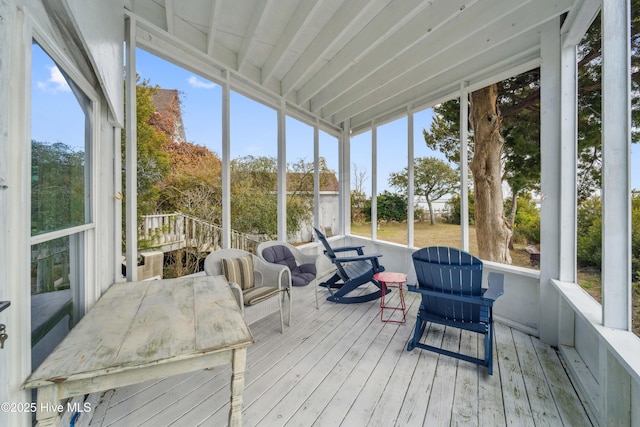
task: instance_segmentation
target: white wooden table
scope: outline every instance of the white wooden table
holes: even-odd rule
[[[59,345],[24,383],[22,388],[37,388],[37,418],[39,426],[58,426],[61,400],[72,397],[198,370],[226,363],[232,363],[231,389],[230,426],[240,426],[247,346],[253,343],[253,338],[243,318],[239,307],[224,276],[206,276],[153,281],[119,283],[112,285]]]

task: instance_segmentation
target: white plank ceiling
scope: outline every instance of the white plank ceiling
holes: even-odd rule
[[[183,56],[181,65],[212,77],[229,75],[277,99],[284,98],[288,105],[338,126],[349,118],[353,130],[402,114],[412,108],[432,105],[455,93],[463,82],[468,84],[489,83],[505,77],[505,71],[532,68],[539,65],[541,27],[552,19],[578,8],[581,0],[208,0],[125,0],[125,8],[141,29],[137,40],[145,39],[149,50],[171,56],[163,47],[172,46]]]

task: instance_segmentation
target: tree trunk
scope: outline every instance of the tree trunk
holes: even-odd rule
[[[511,202],[511,211],[509,217],[509,224],[510,228],[513,232],[515,225],[515,219],[517,211],[517,207],[518,193],[517,191],[512,191]],[[508,246],[510,250],[513,249],[513,235],[512,235],[509,242],[509,246]]]
[[[431,225],[435,225],[435,218],[434,214],[431,200],[427,197],[427,201],[430,215],[430,223]]]
[[[502,167],[501,158],[504,141],[501,135],[501,125],[502,119],[497,105],[498,89],[495,84],[471,93],[470,120],[474,133],[474,152],[471,166],[474,182],[475,204],[475,214],[477,241],[480,257],[486,260],[510,264],[511,259],[508,247],[512,232],[504,215],[502,188]]]

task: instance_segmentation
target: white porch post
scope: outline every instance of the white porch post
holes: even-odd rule
[[[469,196],[468,169],[469,165],[468,158],[468,127],[469,123],[468,116],[468,95],[467,82],[462,82],[460,86],[460,100],[459,104],[460,108],[460,116],[459,120],[460,134],[460,189],[461,193],[460,198],[461,205],[460,206],[461,239],[462,249],[468,252],[470,247],[469,228]]]
[[[414,195],[415,191],[414,174],[414,117],[413,113],[410,109],[407,116],[407,133],[408,154],[407,159],[408,165],[407,169],[408,173],[408,189],[407,193],[408,197],[407,204],[408,210],[407,221],[408,229],[407,244],[410,248],[414,246],[414,238],[415,234],[414,229]]]
[[[560,161],[562,166],[560,172],[560,213],[559,254],[560,258],[558,276],[561,281],[576,283],[577,239],[577,56],[575,43],[561,48],[561,68],[560,83],[561,87],[560,110],[561,130]],[[559,345],[574,346],[574,334],[575,329],[573,309],[569,307],[563,299],[559,309]]]
[[[371,162],[371,214],[372,240],[377,240],[377,225],[378,221],[377,210],[377,196],[378,192],[377,187],[377,126],[373,125],[371,129],[371,154],[372,152]]]
[[[126,135],[126,212],[126,261],[127,281],[137,281],[137,161],[137,137],[136,124],[137,120],[136,97],[136,24],[134,19],[130,18],[126,20],[126,32],[125,36],[126,42]]]
[[[603,153],[602,188],[602,293],[603,319],[604,326],[631,331],[631,214],[630,171],[630,110],[630,4],[628,0],[604,1],[602,5],[602,64],[602,149]]]
[[[231,247],[231,215],[230,200],[231,196],[230,157],[230,95],[229,74],[228,70],[224,72],[225,78],[225,82],[222,86],[222,121],[221,125],[222,139],[222,225],[222,248],[226,249]]]
[[[30,175],[30,141],[28,112],[30,103],[30,69],[31,43],[29,23],[14,0],[0,2],[0,15],[3,21],[0,30],[0,99],[3,103],[0,113],[0,164],[0,254],[0,301],[11,301],[11,306],[0,313],[0,323],[6,324],[9,338],[0,354],[0,402],[30,402],[31,395],[29,391],[21,390],[20,386],[31,371],[31,326],[29,321],[31,310],[29,286],[23,286],[30,281],[30,238],[30,181],[23,178]],[[31,425],[31,413],[7,412],[0,411],[0,425],[26,427]]]
[[[319,121],[317,118],[314,124],[314,186],[313,184],[314,192],[314,217],[313,221],[314,227],[319,228],[320,224],[320,179],[319,162],[320,154],[319,131]],[[315,233],[312,232],[312,241]]]
[[[340,187],[339,210],[339,220],[340,228],[339,232],[346,235],[351,233],[350,222],[351,215],[350,192],[350,135],[351,129],[350,124],[350,120],[346,120],[343,124],[342,134],[339,143],[340,148],[339,153],[339,183]]]
[[[561,149],[561,125],[560,116],[561,112],[560,97],[561,92],[560,81],[561,70],[560,63],[560,20],[556,18],[547,23],[541,34],[541,54],[542,58],[540,84],[541,90],[541,114],[540,118],[541,162],[543,166],[541,172],[541,245],[539,305],[539,331],[541,340],[553,346],[558,346],[559,296],[551,283],[550,279],[559,277],[560,248],[558,238],[560,231],[561,182],[562,176]]]
[[[277,113],[277,117],[278,123],[277,127],[278,131],[277,151],[278,155],[277,160],[277,230],[278,240],[283,241],[287,240],[286,206],[287,186],[287,170],[286,147],[286,115],[284,102],[283,100]]]
[[[631,207],[630,174],[631,111],[630,92],[630,0],[612,1],[602,1],[601,17],[602,31],[602,154],[603,159],[602,176],[602,295],[603,326],[631,332]],[[631,414],[633,410],[630,377],[604,343],[600,341],[600,392],[603,397],[602,420],[604,425],[631,425]]]

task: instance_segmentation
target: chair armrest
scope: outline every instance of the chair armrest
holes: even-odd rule
[[[254,271],[256,279],[255,286],[274,286],[281,290],[284,289],[291,289],[291,274],[288,267],[283,265],[268,263],[259,258],[254,256]]]
[[[298,265],[307,264],[314,264],[320,255],[314,254],[306,254],[300,251],[295,251],[294,256],[298,264]]]
[[[364,254],[363,253],[363,247],[365,246],[343,246],[336,248],[332,248],[333,252],[355,251],[360,255]]]
[[[489,300],[494,301],[500,296],[504,293],[504,275],[500,273],[491,272],[488,276],[488,282],[489,286],[483,294],[483,298]]]
[[[243,316],[244,318],[244,308],[243,295],[241,287],[237,284],[233,282],[228,282],[231,288],[233,294],[241,310]]]
[[[355,261],[366,260],[370,260],[382,257],[382,254],[368,254],[364,255],[361,255],[349,257],[338,257],[332,260],[335,263],[350,262]]]

